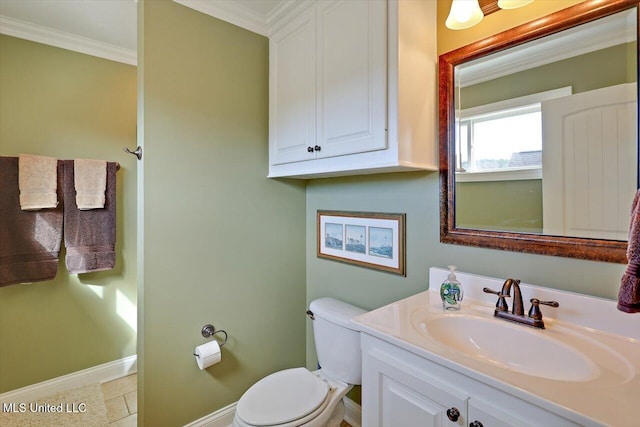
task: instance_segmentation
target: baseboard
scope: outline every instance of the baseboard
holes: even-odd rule
[[[343,399],[345,406],[345,415],[344,420],[348,423],[353,427],[361,427],[362,417],[362,410],[361,405],[346,397]]]
[[[232,426],[233,420],[235,415],[236,405],[238,403],[233,403],[217,411],[199,419],[188,424],[183,427],[228,427]]]
[[[231,427],[232,425],[235,414],[236,402],[186,425],[183,427]],[[345,406],[345,416],[344,420],[354,427],[361,427],[361,418],[362,420],[361,406],[350,399],[346,397],[343,399]]]
[[[14,403],[32,402],[45,396],[95,383],[104,383],[125,376],[132,374],[137,372],[137,356],[133,355],[128,357],[79,371],[49,380],[0,394],[0,401],[7,403],[16,402]]]

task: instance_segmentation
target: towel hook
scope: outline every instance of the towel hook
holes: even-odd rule
[[[202,328],[201,333],[203,337],[208,338],[220,333],[224,334],[224,341],[220,343],[220,347],[224,346],[226,343],[228,339],[228,335],[226,331],[222,330],[216,330],[214,326],[210,324],[207,324]]]
[[[139,160],[141,160],[142,156],[142,148],[141,146],[137,146],[134,152],[129,149],[130,148],[124,147],[123,150],[124,151],[127,153],[135,155],[138,159]]]

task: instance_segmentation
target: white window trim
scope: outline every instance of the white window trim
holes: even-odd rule
[[[465,121],[471,119],[479,119],[486,115],[494,115],[497,111],[514,109],[552,99],[572,95],[572,86],[567,86],[560,88],[505,100],[457,111],[457,122],[459,123],[463,116]],[[456,172],[456,182],[479,182],[500,181],[521,180],[542,179],[542,167],[526,167],[524,168],[495,170],[491,171],[469,172]]]
[[[477,172],[456,172],[455,177],[455,182],[481,182],[504,181],[527,180],[542,179],[542,168],[538,167],[530,167],[526,168],[521,168],[510,170],[506,169],[502,170],[497,170]]]

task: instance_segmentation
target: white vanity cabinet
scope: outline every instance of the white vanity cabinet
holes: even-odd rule
[[[579,425],[559,415],[494,388],[406,350],[363,332],[361,336],[363,364],[362,393],[362,427],[468,426],[473,427],[505,427],[550,426],[559,427]]]
[[[466,409],[469,396],[453,384],[446,382],[421,369],[418,365],[409,364],[398,349],[390,348],[382,342],[363,334],[363,379],[362,388],[363,426],[417,426],[432,427],[448,425],[447,410],[453,418],[466,419]]]
[[[269,98],[269,177],[290,177],[307,178],[405,170],[437,170],[437,130],[436,20],[436,3],[398,0],[379,1],[361,0],[325,0],[291,3],[293,9],[276,22],[270,35]]]

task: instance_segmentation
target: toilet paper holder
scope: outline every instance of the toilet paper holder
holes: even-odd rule
[[[222,347],[226,344],[228,337],[228,335],[226,331],[222,330],[216,330],[214,326],[210,324],[208,324],[202,327],[201,333],[204,338],[208,338],[216,335],[216,334],[220,333],[224,334],[224,341],[218,344]]]

